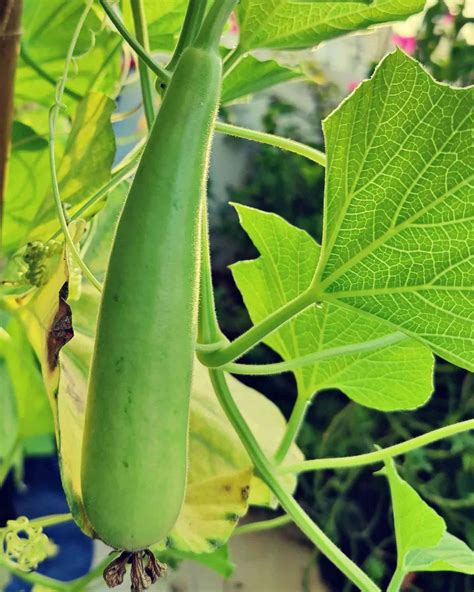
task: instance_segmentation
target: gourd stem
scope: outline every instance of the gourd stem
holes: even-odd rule
[[[155,115],[153,101],[153,93],[149,70],[143,61],[139,60],[138,66],[143,104],[148,130],[150,130],[153,124]],[[146,53],[149,53],[149,42],[146,18],[143,0],[131,0],[132,15],[136,38]]]
[[[141,44],[131,35],[121,20],[115,12],[109,5],[106,0],[99,0],[99,1],[107,15],[112,22],[119,33],[126,42],[130,45],[137,55],[157,76],[161,80],[166,83],[170,82],[171,77],[170,73],[154,61],[145,50]]]
[[[274,460],[277,465],[283,462],[290,448],[296,439],[300,430],[305,417],[309,402],[307,398],[298,394],[297,398],[288,422],[284,435],[274,456]]]
[[[290,371],[316,363],[320,361],[342,356],[378,349],[409,339],[407,335],[397,331],[376,339],[318,351],[301,357],[279,362],[267,364],[257,364],[229,363],[224,365],[221,369],[232,374],[245,375],[271,375]]]
[[[206,9],[207,4],[206,0],[189,0],[189,1],[180,36],[172,57],[166,68],[169,72],[173,72],[180,57],[185,48],[192,44],[199,32]]]
[[[439,428],[392,446],[369,453],[345,457],[325,458],[305,461],[280,467],[279,472],[282,474],[291,473],[295,474],[310,471],[328,469],[337,469],[359,467],[366,465],[374,464],[399,455],[404,454],[416,449],[469,430],[474,430],[474,418]]]
[[[292,522],[291,517],[285,514],[275,518],[256,522],[248,523],[238,527],[234,530],[233,537],[253,533],[263,532],[269,530],[275,529],[288,524]]]
[[[197,47],[199,47],[218,50],[220,39],[225,25],[236,5],[238,0],[215,0],[210,10],[205,19],[198,36],[194,44]]]
[[[326,166],[326,155],[321,151],[297,141],[264,132],[249,129],[221,122],[217,122],[215,126],[215,130],[224,134],[257,142],[269,145],[291,152],[295,153],[308,159],[322,166]]]
[[[51,178],[52,182],[53,196],[60,225],[65,238],[66,244],[75,260],[85,276],[99,292],[102,288],[100,283],[94,276],[82,258],[70,234],[63,205],[61,199],[56,170],[55,147],[55,139],[57,123],[59,112],[62,106],[61,101],[63,96],[68,74],[69,68],[80,33],[93,4],[93,0],[88,0],[76,26],[67,53],[63,74],[58,84],[55,100],[55,103],[50,110],[49,117],[49,154]]]
[[[200,352],[198,355],[201,362],[208,367],[220,367],[240,357],[259,343],[267,336],[293,318],[307,308],[315,303],[312,291],[305,291],[296,298],[272,313],[259,323],[255,325],[237,338],[227,346],[215,352]]]

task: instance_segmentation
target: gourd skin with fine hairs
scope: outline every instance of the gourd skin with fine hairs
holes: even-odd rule
[[[200,250],[200,221],[206,187],[209,152],[221,87],[221,61],[216,51],[191,47],[183,52],[161,106],[119,221],[104,286],[88,393],[81,474],[82,492],[86,513],[97,536],[112,547],[129,551],[141,550],[165,538],[175,524],[183,502],[186,484],[188,416],[197,316]]]

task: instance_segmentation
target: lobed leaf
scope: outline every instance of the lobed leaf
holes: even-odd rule
[[[300,396],[310,398],[316,391],[337,387],[358,403],[384,411],[414,408],[424,403],[432,392],[433,357],[426,347],[396,332],[380,320],[361,317],[356,311],[347,310],[337,305],[325,304],[319,307],[313,306],[267,337],[264,342],[279,353],[285,361],[343,346],[361,346],[358,350],[294,370]],[[241,224],[261,254],[257,260],[236,263],[230,268],[253,322],[257,323],[274,311],[293,299],[309,287],[320,253],[320,247],[306,232],[293,226],[278,216],[240,205],[235,205]],[[378,346],[364,350],[364,344],[378,339]]]
[[[474,88],[458,89],[437,83],[418,63],[398,50],[384,59],[371,79],[363,83],[324,123],[328,162],[325,198],[325,222],[322,252],[317,271],[316,298],[381,320],[419,340],[445,359],[468,369],[474,369],[474,310],[471,303],[474,293],[474,201],[469,197],[474,184],[474,162],[471,156]]]

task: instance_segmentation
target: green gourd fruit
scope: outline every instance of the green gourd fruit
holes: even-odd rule
[[[96,342],[88,391],[81,470],[82,495],[87,516],[97,536],[114,548],[132,552],[142,550],[166,537],[174,526],[183,503],[186,485],[188,416],[197,319],[200,253],[200,222],[205,200],[209,154],[221,87],[221,61],[216,48],[187,47],[180,57],[153,127],[119,221],[107,271],[98,322]]]

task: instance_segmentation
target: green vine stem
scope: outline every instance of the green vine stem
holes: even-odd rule
[[[331,561],[355,584],[365,592],[381,592],[372,580],[333,543],[327,536],[311,519],[281,483],[272,462],[266,457],[245,420],[241,414],[229,390],[224,373],[217,369],[210,369],[209,374],[217,397],[223,409],[248,453],[257,473],[271,490],[278,500],[281,506],[291,519],[318,548]],[[220,340],[222,336],[217,320],[213,293],[207,224],[203,221],[204,231],[202,237],[202,263],[201,292],[199,318],[199,340],[203,343],[214,343]]]
[[[245,56],[246,52],[239,45],[228,53],[224,61],[224,78],[226,78],[235,68]]]
[[[77,592],[84,589],[90,582],[99,577],[107,566],[114,558],[118,556],[118,552],[113,552],[105,558],[95,567],[84,576],[68,582],[58,580],[44,575],[37,572],[26,572],[15,568],[10,565],[5,563],[0,554],[0,565],[19,578],[24,581],[42,587],[47,590],[53,590],[61,592]]]
[[[56,206],[57,214],[66,243],[74,259],[81,269],[85,276],[98,291],[101,291],[101,284],[94,276],[82,258],[70,234],[63,205],[61,199],[56,170],[55,143],[55,139],[58,117],[62,106],[61,101],[63,96],[68,74],[69,68],[80,33],[93,4],[93,0],[88,0],[76,26],[69,46],[65,62],[63,73],[58,85],[54,104],[50,111],[49,118],[49,157],[54,201]]]
[[[474,430],[474,419],[470,419],[452,424],[429,432],[395,445],[369,453],[345,457],[325,458],[304,461],[290,465],[283,466],[278,469],[281,474],[288,473],[301,473],[309,471],[328,469],[337,469],[359,467],[366,465],[374,464],[399,455],[404,454],[416,449],[463,432]]]
[[[217,132],[273,146],[299,155],[325,167],[326,159],[325,154],[315,149],[296,141],[275,135],[228,124],[217,122],[215,128]],[[89,198],[85,204],[70,217],[70,221],[76,220],[103,198],[124,180],[133,174],[136,169],[145,141],[145,139],[136,146],[114,170],[110,181]],[[240,367],[232,371],[241,374],[251,373],[259,374],[253,371],[251,367]],[[61,231],[59,230],[50,238],[53,240],[58,237]],[[262,370],[262,374],[274,373],[269,364],[269,373]],[[283,368],[274,370],[280,372],[287,371]]]
[[[201,235],[201,267],[200,290],[198,331],[199,351],[202,353],[210,353],[214,350],[215,344],[223,341],[223,336],[220,330],[216,314],[215,303],[212,279],[212,269],[210,255],[207,202],[207,201],[203,204]],[[211,348],[206,351],[201,348],[207,345]]]
[[[198,36],[194,44],[199,47],[212,48],[218,48],[219,44],[225,25],[236,5],[239,0],[215,0],[210,9],[203,23]]]
[[[238,527],[234,530],[233,537],[238,536],[254,533],[257,533],[266,531],[281,527],[290,523],[292,523],[292,519],[288,515],[284,515],[271,519],[249,523]]]
[[[291,446],[296,439],[304,420],[307,410],[310,401],[304,396],[298,395],[295,404],[293,407],[285,432],[277,450],[274,456],[275,463],[279,464],[283,462]]]
[[[29,521],[30,525],[41,528],[45,528],[56,525],[71,521],[73,520],[72,514],[68,513],[58,514],[40,517]]]
[[[168,71],[173,72],[180,57],[184,49],[194,41],[198,34],[203,20],[206,9],[206,0],[189,0],[189,1],[182,28],[177,44],[172,57],[166,68]]]
[[[322,350],[297,358],[285,361],[268,364],[257,364],[229,363],[224,365],[221,369],[232,374],[243,375],[272,375],[290,371],[313,364],[320,361],[364,351],[370,351],[391,345],[410,338],[406,335],[398,331],[379,338],[363,342]]]
[[[386,592],[400,592],[405,576],[405,572],[401,568],[397,567],[391,579],[388,587]]]
[[[105,184],[96,192],[75,212],[69,218],[70,222],[79,218],[100,201],[106,197],[108,193],[133,174],[138,166],[139,159],[145,144],[145,139],[137,144],[113,170],[110,180]],[[62,233],[60,228],[48,239],[51,241],[56,239]]]
[[[0,567],[4,568],[17,577],[26,582],[40,586],[47,590],[56,590],[62,592],[66,592],[68,589],[66,583],[49,577],[36,572],[27,572],[14,568],[10,565],[6,564],[0,555]]]
[[[122,165],[121,162],[113,172],[109,181],[96,192],[75,212],[71,215],[69,220],[71,222],[79,218],[95,205],[107,196],[107,194],[132,175],[135,171],[138,165],[139,155],[130,160],[127,158],[127,162]],[[54,240],[61,234],[61,230],[59,228],[50,238],[49,240]],[[139,153],[140,155],[144,145],[144,142],[139,145]]]
[[[217,122],[215,126],[215,130],[224,134],[265,144],[291,152],[295,153],[308,159],[322,166],[326,167],[326,156],[323,152],[297,141],[289,139],[279,136],[259,131],[249,129],[221,122]]]
[[[323,165],[325,161],[325,155],[317,150],[295,141],[285,138],[257,131],[218,122],[216,126],[216,131],[254,141],[273,145],[279,148],[290,151]],[[83,206],[71,215],[70,222],[78,219],[124,180],[133,174],[138,164],[138,160],[144,146],[145,139],[134,148],[114,170],[110,181],[89,198]],[[281,368],[271,365],[263,366],[237,365],[227,370],[239,374],[269,374],[283,372],[304,365],[314,363],[313,359],[307,361],[303,358],[282,363]],[[218,343],[210,346],[206,344],[202,347],[197,343],[196,350],[208,353],[224,346],[229,342],[225,339],[221,339]],[[52,236],[50,240],[56,239],[62,231],[58,230]],[[333,354],[328,350],[327,354],[330,358]],[[325,353],[319,352],[324,360]]]
[[[198,356],[200,360],[204,365],[214,368],[221,367],[238,358],[258,344],[267,336],[282,326],[310,306],[315,304],[313,291],[307,290],[294,299],[272,313],[259,323],[253,326],[247,331],[238,337],[227,346],[218,351],[210,352],[199,352]]]
[[[107,15],[123,39],[128,43],[138,56],[157,76],[160,80],[167,84],[172,76],[165,69],[156,63],[149,55],[138,41],[130,34],[121,20],[110,6],[106,0],[99,0],[100,3]]]
[[[15,458],[21,448],[22,444],[21,438],[18,435],[11,448],[4,458],[1,459],[0,464],[0,489],[3,484],[9,472]]]
[[[210,352],[219,350],[230,342],[226,339],[221,339],[220,341],[212,343],[208,343],[204,344],[200,343],[196,343],[195,347],[196,351],[201,352]]]
[[[257,473],[271,490],[278,500],[281,506],[297,526],[334,565],[339,568],[344,575],[364,592],[380,592],[378,586],[350,559],[343,553],[311,519],[281,483],[271,462],[267,459],[236,405],[228,388],[224,373],[220,370],[210,369],[209,372],[215,393],[229,420],[238,434],[254,465]]]
[[[153,96],[153,92],[149,70],[143,61],[139,60],[138,66],[144,111],[148,129],[149,131],[153,124],[155,115],[154,111]],[[130,0],[131,4],[132,14],[136,38],[146,53],[149,53],[149,42],[146,18],[143,0]]]

